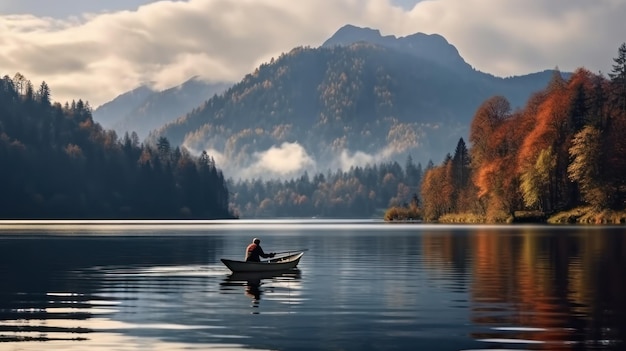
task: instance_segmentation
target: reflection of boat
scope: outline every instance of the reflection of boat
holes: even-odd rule
[[[229,275],[227,279],[230,282],[236,282],[253,281],[257,280],[279,278],[292,279],[296,279],[300,278],[300,270],[296,268],[291,269],[276,271],[247,272],[234,272]]]
[[[282,271],[295,268],[304,253],[299,251],[298,253],[271,259],[266,261],[258,262],[251,262],[223,259],[220,260],[233,272],[265,272]]]
[[[225,290],[231,290],[230,287],[244,286],[246,295],[254,299],[255,303],[259,301],[263,292],[261,286],[263,281],[269,281],[277,284],[293,282],[299,280],[301,276],[300,270],[296,268],[277,271],[251,272],[235,272],[229,275],[220,286]]]

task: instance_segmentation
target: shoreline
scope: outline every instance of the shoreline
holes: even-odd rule
[[[413,220],[410,222],[451,224],[547,224],[561,225],[566,224],[595,225],[621,225],[626,224],[626,210],[596,209],[589,207],[578,207],[573,209],[552,214],[546,214],[540,211],[516,211],[512,214],[500,214],[489,219],[485,216],[471,213],[454,213],[446,214],[440,217],[436,221],[420,220]],[[388,222],[402,222],[407,220],[397,219]]]

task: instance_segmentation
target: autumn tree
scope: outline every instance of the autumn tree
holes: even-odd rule
[[[423,202],[423,216],[424,220],[431,221],[437,220],[442,215],[445,213],[445,201],[443,196],[441,196],[441,190],[443,189],[445,182],[445,166],[434,166],[425,172],[421,188],[421,195]]]
[[[472,146],[470,156],[474,167],[479,167],[485,159],[489,159],[493,157],[492,151],[489,147],[489,142],[491,135],[498,126],[509,116],[511,107],[509,102],[504,96],[494,96],[486,101],[480,106],[475,114],[470,127],[470,135],[469,139]]]
[[[501,217],[501,212],[511,212],[515,190],[510,191],[514,187],[515,161],[510,159],[516,152],[517,147],[513,137],[515,125],[510,120],[510,105],[507,99],[498,95],[488,100],[480,106],[476,113],[470,129],[470,140],[472,144],[470,152],[473,181],[478,190],[477,196],[483,202],[483,206],[491,217]]]
[[[568,151],[573,131],[570,86],[560,78],[560,71],[553,78],[545,92],[544,98],[539,102],[533,115],[534,125],[525,137],[517,156],[519,166],[517,170],[525,182],[525,189],[521,189],[527,196],[531,194],[530,180],[535,179],[535,174],[540,154],[550,151],[555,157],[554,162],[545,163],[545,165],[554,165],[550,170],[551,174],[547,177],[549,184],[545,188],[548,192],[543,194],[548,198],[542,200],[543,209],[548,212],[566,207],[571,193],[570,183],[566,176],[569,159]]]
[[[541,150],[534,165],[521,174],[520,184],[520,188],[523,198],[524,204],[531,209],[537,209],[543,211],[549,207],[548,202],[551,199],[545,194],[550,194],[551,177],[556,165],[556,158],[550,146],[546,149]]]
[[[607,189],[602,185],[600,180],[602,175],[601,158],[601,132],[593,126],[588,126],[575,135],[570,150],[570,154],[572,161],[568,168],[568,175],[571,180],[578,183],[584,199],[587,203],[597,208],[601,208],[606,206],[608,198]]]

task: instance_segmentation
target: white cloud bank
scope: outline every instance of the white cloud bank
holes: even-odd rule
[[[557,66],[562,70],[571,70],[583,66],[593,71],[608,72],[626,31],[626,0],[432,0],[419,2],[411,9],[405,9],[387,0],[189,0],[185,1],[160,1],[141,6],[137,10],[84,15],[62,19],[24,15],[0,15],[0,75],[22,73],[36,85],[44,80],[52,87],[53,99],[61,102],[81,98],[87,100],[95,107],[142,83],[152,82],[157,89],[176,85],[195,75],[214,81],[238,81],[261,63],[301,45],[318,46],[344,24],[349,24],[380,29],[383,35],[405,36],[417,32],[442,34],[457,48],[466,61],[479,70],[503,76],[523,74]]]
[[[325,161],[315,160],[300,143],[283,142],[280,146],[273,146],[266,150],[253,153],[249,165],[240,165],[234,163],[217,150],[211,149],[206,151],[215,160],[217,167],[223,171],[226,178],[241,179],[290,179],[301,176],[305,171],[314,174],[340,170],[347,171],[354,166],[374,165],[392,159],[397,153],[393,147],[387,147],[376,153],[370,154],[360,151],[353,152],[345,149],[338,152],[330,159]],[[188,149],[194,154],[199,154],[198,150]]]
[[[279,147],[275,146],[265,151],[254,153],[253,157],[256,161],[250,166],[238,172],[237,177],[242,178],[262,178],[266,179],[275,178],[290,178],[299,175],[305,170],[314,170],[316,165],[314,160],[308,154],[304,148],[298,143],[292,143],[284,142]]]

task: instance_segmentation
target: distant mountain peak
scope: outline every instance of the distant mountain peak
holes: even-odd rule
[[[206,82],[201,76],[195,75],[179,85],[162,90],[155,90],[146,83],[137,88],[123,94],[111,101],[97,108],[94,112],[94,119],[107,129],[115,129],[120,136],[127,131],[135,131],[141,137],[145,137],[152,130],[165,124],[194,109],[213,96],[226,90],[233,83],[227,82]]]
[[[412,54],[418,57],[439,63],[448,67],[460,69],[471,68],[460,55],[457,49],[442,36],[438,34],[427,34],[419,32],[403,37],[397,37],[393,35],[389,35],[383,36],[379,30],[365,27],[360,27],[349,24],[342,27],[323,43],[322,47],[344,46],[348,46],[356,43],[365,42],[400,51]]]
[[[338,45],[349,45],[360,41],[364,41],[374,43],[379,43],[383,38],[379,30],[366,27],[359,27],[348,24],[342,27],[330,38],[324,42],[323,47],[326,47]],[[386,36],[389,38],[395,39],[395,36]]]

